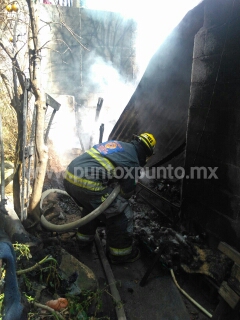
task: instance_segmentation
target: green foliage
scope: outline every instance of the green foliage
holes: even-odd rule
[[[0,309],[1,315],[0,316],[0,320],[2,320],[2,315],[1,317],[3,308],[4,292],[3,294],[0,294]]]
[[[31,303],[35,300],[34,298],[25,294],[25,296],[28,302]]]
[[[61,278],[58,272],[58,265],[56,260],[52,258],[50,261],[49,265],[43,268],[41,268],[41,276],[42,280],[46,282],[47,286],[48,285],[56,291],[59,287],[61,283]]]
[[[95,292],[90,290],[84,290],[82,291],[80,296],[66,295],[67,300],[68,298],[69,306],[69,313],[70,319],[79,320],[110,320],[110,318],[108,317],[102,317],[98,318],[97,315],[100,310],[101,312],[102,306],[102,297],[103,293],[107,290],[105,288],[101,290],[100,289]],[[93,306],[94,306],[94,315],[95,316],[91,317],[88,316],[89,312],[89,308]]]
[[[29,247],[29,245],[24,244],[16,242],[17,243],[13,244],[13,247],[17,257],[17,260],[20,260],[22,257],[26,257],[27,259],[32,258]]]
[[[25,284],[28,291],[30,291],[32,287],[32,283],[30,279],[29,281],[29,278],[25,275],[27,274],[23,274],[23,276],[22,274],[23,280]]]

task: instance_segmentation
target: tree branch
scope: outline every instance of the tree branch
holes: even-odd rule
[[[13,95],[11,86],[7,77],[2,73],[0,73],[0,75],[2,79],[8,93],[10,100],[14,99],[13,98]]]
[[[35,302],[33,302],[34,306],[40,308],[44,309],[48,311],[52,314],[54,315],[55,313],[59,319],[63,320],[66,318],[62,317],[62,315],[60,313],[49,307],[45,305]]]

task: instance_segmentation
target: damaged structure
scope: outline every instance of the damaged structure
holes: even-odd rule
[[[189,249],[187,242],[194,235],[201,235],[210,248],[217,249],[220,243],[225,243],[239,252],[240,225],[238,188],[239,190],[238,137],[238,112],[239,94],[238,89],[239,63],[238,54],[240,50],[238,16],[240,12],[240,2],[232,0],[204,0],[188,13],[158,49],[150,61],[146,70],[135,91],[108,137],[113,140],[130,141],[133,135],[142,132],[152,132],[158,141],[155,154],[149,161],[143,177],[138,181],[137,194],[170,221],[172,226],[182,223],[189,238],[182,238],[170,228],[163,227],[159,224],[152,227],[151,236],[144,232],[144,225],[152,220],[136,221],[139,227],[137,232],[143,239],[147,237],[148,244],[153,244],[153,250],[158,249],[164,239],[168,242],[170,238],[184,250],[170,250],[169,257],[165,257],[168,264],[175,263],[185,249]],[[84,92],[82,97],[78,87],[71,86],[70,92],[67,86],[61,89],[61,94],[74,95],[78,109],[83,101],[91,101],[91,94]],[[199,262],[188,260],[191,251],[186,251],[185,257],[192,266]],[[224,265],[223,257],[217,256],[214,264]],[[134,68],[129,59],[127,75]],[[133,25],[130,24],[128,40],[132,35]],[[214,277],[221,283],[222,279],[220,273]],[[125,51],[133,54],[130,47]],[[221,250],[226,252],[224,245]],[[53,93],[60,93],[56,89]]]
[[[204,0],[190,11],[168,37],[153,56],[142,78],[110,134],[108,138],[112,140],[130,141],[133,135],[142,132],[150,132],[156,137],[157,145],[154,156],[150,158],[141,178],[138,182],[136,196],[132,198],[132,205],[137,214],[135,218],[135,235],[143,241],[156,255],[157,259],[170,268],[180,265],[183,270],[190,273],[198,269],[215,280],[223,298],[212,319],[224,319],[222,313],[226,304],[235,310],[231,315],[233,320],[239,316],[240,294],[240,278],[239,274],[240,254],[240,220],[239,209],[240,169],[238,161],[239,140],[238,117],[240,64],[239,60],[240,42],[240,26],[238,19],[240,12],[240,2],[235,0]],[[81,119],[77,118],[84,104],[92,103],[102,93],[96,83],[91,88],[91,82],[86,75],[84,88],[84,77],[96,58],[72,39],[68,44],[70,49],[66,58],[67,63],[58,68],[63,59],[52,53],[46,58],[45,87],[49,89],[49,94],[55,98],[61,95],[68,96],[64,101],[71,100],[71,110],[75,117],[76,125],[81,127]],[[109,43],[103,48],[100,42],[93,48],[98,35],[99,20],[95,21],[96,15],[92,15],[80,8],[76,15],[81,19],[75,20],[76,14],[73,8],[61,8],[65,16],[77,22],[74,27],[85,33],[85,45],[90,47],[103,59],[117,64],[127,78],[134,78],[134,52],[132,43],[135,25],[131,20],[122,34],[117,34],[123,43],[116,47],[120,52],[115,56],[111,50],[107,51]],[[220,249],[221,253],[212,256],[212,252],[197,246],[192,246],[191,243],[201,243],[202,239],[212,249]],[[147,215],[141,212],[144,202],[153,207],[160,215],[151,212]],[[226,270],[234,265],[229,283],[223,283]],[[54,27],[54,32],[66,42],[69,37],[61,30]],[[88,37],[81,24],[84,20],[94,38]],[[234,299],[223,290],[231,288],[234,292]],[[151,268],[146,273],[139,285],[144,285]],[[105,22],[111,20],[112,13],[106,13]],[[56,11],[53,6],[49,11],[56,19]],[[214,264],[206,266],[206,256]],[[60,50],[62,45],[58,43],[54,49]],[[68,80],[74,77],[74,85]],[[43,4],[42,11],[48,11]],[[217,272],[213,267],[219,265]],[[59,114],[65,106],[61,106]],[[70,76],[65,78],[65,72]],[[140,197],[142,202],[138,203]]]
[[[149,164],[151,168],[171,165],[178,178],[172,181],[181,180],[181,217],[189,222],[189,227],[198,232],[206,232],[209,238],[209,245],[217,247],[219,241],[224,241],[239,250],[240,236],[239,197],[238,130],[239,78],[239,30],[240,26],[237,20],[240,9],[240,2],[231,0],[225,1],[206,0],[202,2],[187,14],[155,54],[152,58],[136,90],[111,133],[110,139],[127,140],[135,132],[150,131],[156,136],[158,143],[155,155]],[[159,181],[163,178],[171,180],[169,176],[157,177]],[[186,148],[180,148],[186,144]],[[165,162],[160,160],[167,158]],[[168,158],[171,153],[173,157]],[[194,175],[194,168],[197,168]]]

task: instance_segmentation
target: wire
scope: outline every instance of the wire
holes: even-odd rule
[[[177,281],[174,274],[173,269],[170,269],[170,272],[174,282],[177,287],[189,300],[203,312],[210,318],[212,318],[212,314],[211,314],[199,304],[192,298],[181,288],[177,282]]]

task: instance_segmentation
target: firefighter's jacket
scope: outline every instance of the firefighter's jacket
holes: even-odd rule
[[[121,187],[121,194],[127,197],[131,195],[135,189],[137,180],[141,170],[139,162],[137,149],[133,143],[129,143],[112,140],[94,146],[83,154],[74,159],[69,165],[66,172],[65,179],[77,186],[93,191],[103,191],[111,182],[118,181]]]

